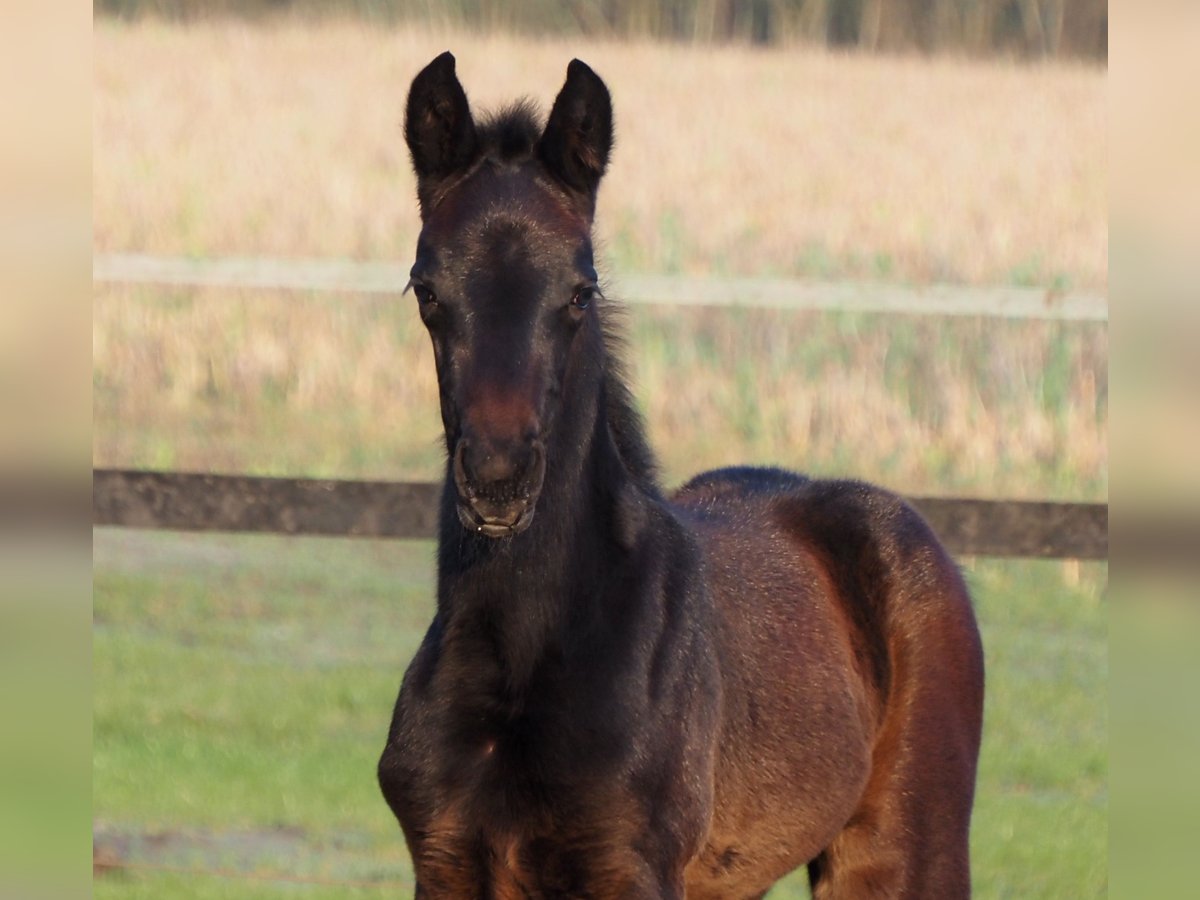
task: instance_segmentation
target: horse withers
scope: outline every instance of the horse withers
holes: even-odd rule
[[[527,102],[476,121],[447,52],[418,73],[409,92],[404,131],[414,164],[422,223],[410,287],[433,344],[448,460],[440,510],[436,615],[404,678],[378,772],[384,796],[399,820],[412,855],[419,898],[760,898],[782,875],[807,864],[815,898],[949,900],[969,896],[968,833],[981,728],[983,680],[981,647],[969,597],[957,569],[922,519],[896,495],[858,482],[812,480],[777,469],[735,468],[701,474],[671,496],[664,495],[620,366],[613,306],[600,289],[590,238],[596,195],[614,140],[610,94],[599,76],[575,60],[544,124]]]

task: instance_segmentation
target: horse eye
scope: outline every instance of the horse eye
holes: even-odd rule
[[[570,305],[574,308],[579,310],[583,310],[588,308],[599,292],[595,287],[589,286],[583,286],[578,288],[572,298]]]
[[[413,284],[412,287],[414,293],[420,306],[424,307],[437,302],[437,297],[430,289],[421,284]]]

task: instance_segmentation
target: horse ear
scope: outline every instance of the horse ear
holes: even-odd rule
[[[466,168],[473,160],[477,147],[476,131],[466,95],[455,73],[455,58],[448,50],[435,58],[414,78],[408,96],[405,120],[405,136],[418,182],[418,198],[424,214],[432,205],[437,186],[448,177]]]
[[[594,204],[596,192],[607,165],[613,142],[613,125],[611,99],[607,87],[592,69],[577,58],[568,65],[566,82],[557,97],[537,149],[538,156],[547,169],[565,186],[586,196],[590,205]]]

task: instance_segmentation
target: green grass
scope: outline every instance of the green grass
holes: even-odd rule
[[[407,896],[411,879],[404,843],[375,785],[374,768],[401,675],[423,632],[432,608],[432,545],[419,543],[172,534],[99,529],[94,532],[94,819],[99,857],[109,852],[136,864],[97,876],[96,898]],[[1106,891],[1107,810],[1105,566],[1085,566],[1075,584],[1063,563],[987,563],[969,567],[989,662],[987,720],[973,837],[977,897],[1101,897]],[[802,877],[794,877],[773,891],[773,900],[808,896]]]

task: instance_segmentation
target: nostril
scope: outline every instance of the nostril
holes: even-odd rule
[[[456,446],[453,458],[453,471],[456,485],[461,493],[468,498],[474,498],[475,493],[471,485],[471,479],[468,477],[464,460],[469,444],[467,440],[460,440]]]
[[[537,488],[540,488],[541,474],[544,469],[545,459],[545,449],[542,440],[535,440],[530,443],[530,460],[526,470],[537,483]]]

